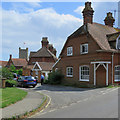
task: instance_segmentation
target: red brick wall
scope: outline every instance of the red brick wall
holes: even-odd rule
[[[61,69],[62,72],[65,76],[65,80],[61,82],[71,84],[76,84],[80,85],[82,84],[89,85],[93,85],[94,81],[94,67],[92,63],[91,65],[91,62],[98,61],[108,61],[112,63],[112,53],[108,52],[109,53],[101,52],[97,52],[95,51],[100,49],[96,42],[89,36],[87,38],[86,35],[81,35],[81,36],[76,38],[70,39],[69,39],[64,48],[61,56],[61,60],[56,65],[54,68],[54,69],[56,68]],[[89,65],[90,69],[90,71],[89,82],[87,82],[79,81],[79,66],[81,66],[82,65]],[[99,86],[103,86],[106,85],[106,72],[104,67],[102,66],[100,66],[96,72],[97,85]],[[82,43],[88,43],[88,54],[81,55],[80,52],[80,44],[84,44]],[[66,77],[66,67],[68,67],[69,66],[73,66],[73,76],[72,78],[68,77]],[[119,64],[120,66],[120,54],[115,54],[114,57],[114,66]],[[109,83],[110,85],[112,82],[112,66],[113,65],[109,64],[109,71],[108,75]],[[73,56],[67,56],[67,47],[70,47],[68,46],[73,46]]]

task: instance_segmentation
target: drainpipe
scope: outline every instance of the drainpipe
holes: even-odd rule
[[[113,75],[114,67],[113,69],[114,57],[114,53],[112,53],[112,86],[113,84]]]

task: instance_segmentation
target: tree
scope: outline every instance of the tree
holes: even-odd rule
[[[1,74],[3,78],[12,79],[13,79],[13,75],[8,68],[4,67],[0,69],[0,76]]]
[[[10,70],[12,73],[16,73],[17,72],[15,67],[16,66],[12,65],[10,66]]]
[[[15,73],[19,75],[22,75],[23,69],[16,69],[14,65],[11,65],[10,67],[10,71],[13,73]]]

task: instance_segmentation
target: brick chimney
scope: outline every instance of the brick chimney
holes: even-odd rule
[[[107,25],[113,27],[115,20],[113,17],[111,12],[109,12],[108,11],[107,16],[104,20],[106,26]]]
[[[41,42],[42,44],[42,49],[44,47],[48,48],[48,43],[49,45],[48,38],[47,37],[43,37]]]
[[[53,48],[53,54],[56,56],[57,51],[55,50],[57,49]]]
[[[94,11],[92,7],[91,6],[91,2],[86,2],[85,5],[85,7],[82,12],[83,14],[84,20],[84,24],[91,23],[92,25],[93,21],[93,15]]]
[[[50,51],[51,52],[53,53],[53,46],[54,45],[50,44],[49,43],[48,48]]]

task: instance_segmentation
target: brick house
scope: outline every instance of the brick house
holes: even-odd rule
[[[25,66],[23,70],[23,75],[25,76],[29,76],[31,75],[35,77],[36,76],[38,76],[39,83],[41,79],[41,76],[40,78],[41,74],[44,74],[45,77],[47,77],[49,72],[51,72],[53,64],[58,60],[56,56],[56,52],[57,52],[55,48],[54,48],[52,44],[49,44],[48,38],[47,37],[43,37],[41,42],[42,44],[42,48],[41,48],[36,52],[30,52],[29,61],[28,60],[28,65]]]
[[[50,45],[47,37],[43,37],[41,42],[42,44],[42,48],[41,48],[36,52],[30,52],[29,60],[28,64],[31,65],[35,64],[35,62],[56,62],[57,60],[56,54],[56,50],[51,43]]]
[[[94,11],[91,6],[91,2],[86,2],[83,11],[84,24],[68,37],[62,50],[60,54],[59,59],[53,66],[53,70],[60,70],[65,76],[65,80],[61,82],[64,82],[62,83],[73,85],[71,84],[90,86],[88,87],[95,86],[107,86],[114,83],[119,83],[120,81],[120,32],[119,30],[114,28],[113,25],[115,20],[112,16],[112,13],[107,13],[107,17],[104,19],[105,25],[93,22],[93,15]]]
[[[25,67],[28,63],[26,59],[16,58],[12,58],[12,55],[10,55],[10,57],[6,65],[6,67],[11,67],[9,66],[13,65],[17,68],[15,69],[19,69]]]

